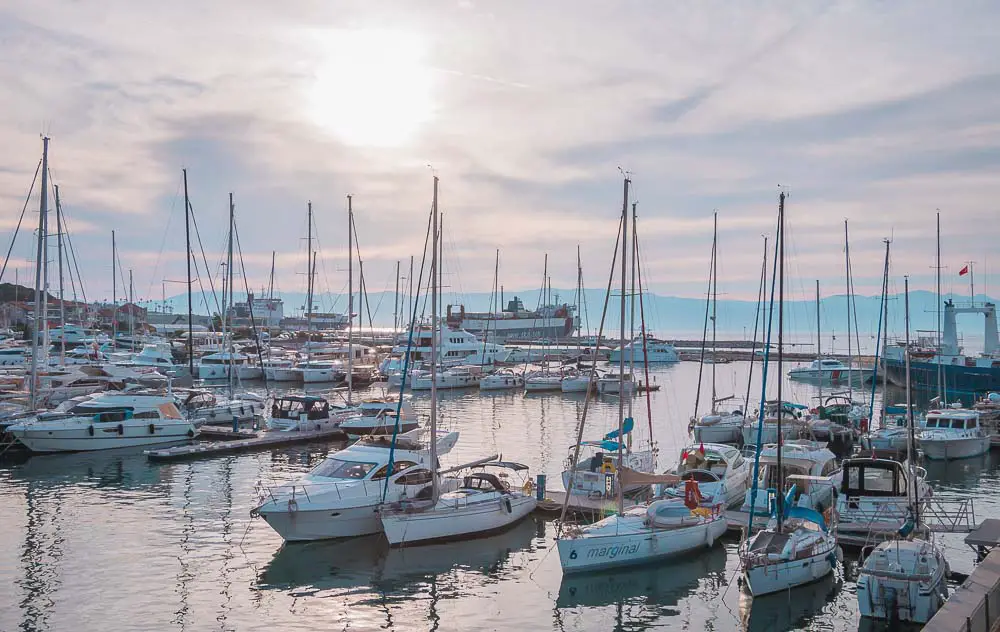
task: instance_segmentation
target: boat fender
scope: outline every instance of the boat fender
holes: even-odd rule
[[[529,479],[523,484],[522,491],[527,495],[531,495],[533,492],[533,481]]]
[[[245,410],[243,405],[241,405],[240,408],[240,412],[241,416],[244,415],[245,415]]]
[[[190,428],[187,432],[187,436],[190,438],[193,438],[195,434],[193,430],[191,429]]]
[[[149,429],[149,433],[152,434],[150,435],[155,434],[155,425],[152,423],[150,423],[148,427]]]
[[[124,433],[124,428],[123,424],[119,423],[117,426],[117,431],[119,435],[123,435]]]
[[[298,502],[293,498],[289,499],[287,505],[289,513],[295,514],[298,510]]]
[[[504,507],[508,514],[512,513],[512,507],[511,502],[509,496],[508,498],[504,498]]]
[[[93,424],[88,427],[88,432],[89,436],[94,436],[95,432]]]

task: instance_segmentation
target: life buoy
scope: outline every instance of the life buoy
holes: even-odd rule
[[[611,461],[606,461],[601,464],[600,471],[603,474],[614,474],[616,471],[615,465]]]
[[[685,483],[685,505],[688,509],[692,510],[696,509],[703,500],[697,481],[689,478]]]

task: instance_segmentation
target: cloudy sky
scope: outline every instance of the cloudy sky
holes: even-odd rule
[[[431,192],[431,165],[440,178],[446,229],[446,282],[455,292],[490,289],[496,248],[501,248],[501,283],[508,288],[538,287],[546,252],[554,286],[574,286],[576,247],[581,245],[587,286],[604,285],[621,204],[621,167],[633,173],[648,286],[658,293],[692,297],[702,293],[711,242],[713,208],[719,211],[720,291],[732,297],[756,297],[763,233],[772,233],[779,185],[788,191],[789,272],[804,294],[818,277],[830,294],[843,291],[843,220],[850,219],[854,273],[859,292],[877,293],[884,237],[893,236],[894,273],[909,273],[915,287],[932,287],[935,209],[941,212],[946,289],[965,290],[956,273],[964,260],[976,260],[977,289],[988,290],[998,253],[1000,190],[1000,9],[992,2],[819,2],[501,1],[183,0],[155,3],[126,0],[6,0],[0,7],[0,144],[0,220],[9,240],[41,152],[40,133],[51,136],[51,162],[90,299],[111,296],[110,231],[116,229],[123,269],[134,269],[137,296],[158,298],[164,279],[182,280],[184,255],[181,168],[188,168],[191,197],[211,268],[217,268],[225,238],[228,193],[233,191],[247,274],[253,286],[266,284],[272,250],[277,250],[277,287],[288,292],[305,289],[306,202],[314,202],[321,254],[318,288],[337,293],[346,283],[346,194],[353,194],[368,286],[378,291],[394,284],[395,261],[420,252]],[[30,270],[30,234],[24,233],[13,249],[21,280]],[[167,295],[181,293],[181,285],[167,284]]]

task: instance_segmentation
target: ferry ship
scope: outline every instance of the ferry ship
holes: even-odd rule
[[[538,310],[527,311],[521,301],[516,295],[502,312],[466,312],[463,305],[447,306],[447,322],[449,326],[467,331],[481,338],[487,337],[500,344],[515,340],[560,340],[568,337],[580,327],[579,318],[576,314],[576,307],[565,303],[541,306]]]
[[[997,326],[996,307],[993,303],[956,307],[953,301],[949,300],[944,303],[943,316],[943,329],[939,346],[936,341],[936,332],[918,332],[918,342],[911,346],[911,381],[914,388],[926,390],[937,390],[939,382],[938,372],[940,367],[942,385],[948,396],[983,394],[990,391],[1000,390],[1000,343]],[[957,314],[981,314],[985,317],[984,330],[984,352],[978,356],[965,356],[958,340],[956,318]],[[897,344],[886,349],[886,374],[889,380],[898,385],[905,386],[905,345]]]

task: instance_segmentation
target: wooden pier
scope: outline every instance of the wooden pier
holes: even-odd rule
[[[1000,543],[1000,520],[990,519],[985,521],[966,538],[966,543],[981,550],[987,548],[993,549],[977,566],[973,572],[950,597],[924,628],[924,632],[993,632],[1000,628],[1000,549],[996,548]]]
[[[198,458],[207,458],[227,454],[267,449],[280,446],[317,441],[346,440],[346,434],[338,428],[310,431],[268,431],[248,439],[237,439],[225,441],[201,442],[161,449],[143,451],[147,458],[153,461],[167,461]]]

